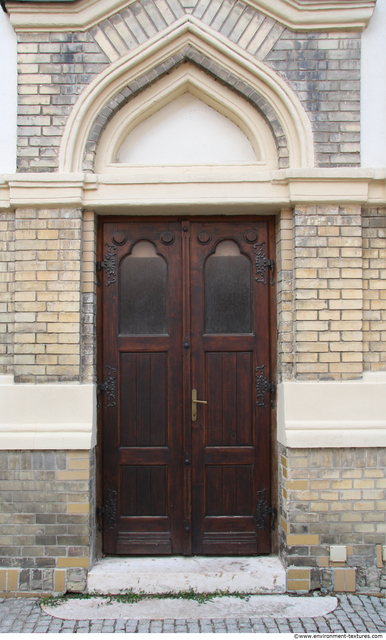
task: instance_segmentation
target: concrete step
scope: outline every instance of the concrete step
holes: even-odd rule
[[[159,594],[193,590],[198,593],[214,592],[217,590],[234,593],[275,594],[286,593],[286,572],[277,556],[251,557],[194,557],[172,556],[170,557],[107,557],[98,560],[89,572],[87,587],[89,593],[104,594],[116,594],[131,590],[136,593]]]

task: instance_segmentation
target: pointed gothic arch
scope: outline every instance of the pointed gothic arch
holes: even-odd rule
[[[68,120],[63,136],[59,161],[59,170],[65,172],[93,171],[96,151],[102,133],[112,118],[128,101],[185,62],[193,64],[251,104],[266,121],[272,132],[278,151],[279,168],[314,167],[313,137],[310,122],[298,98],[285,82],[263,63],[240,51],[230,43],[224,43],[191,17],[187,15],[178,27],[174,26],[155,40],[151,46],[145,45],[111,65],[94,80],[79,98]],[[239,115],[243,119],[241,109]]]

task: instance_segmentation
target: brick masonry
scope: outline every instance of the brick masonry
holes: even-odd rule
[[[244,3],[226,0],[196,0],[188,4],[175,0],[141,0],[87,31],[76,33],[18,33],[19,75],[18,150],[18,170],[22,172],[51,172],[57,170],[60,142],[69,114],[79,95],[92,80],[112,63],[125,56],[185,15],[191,14],[205,25],[274,70],[286,80],[298,96],[312,123],[317,165],[325,167],[360,166],[360,124],[359,120],[360,62],[360,34],[351,32],[337,33],[295,33]]]
[[[0,452],[1,503],[0,524],[0,591],[28,593],[37,591],[45,592],[84,591],[87,571],[94,556],[95,544],[94,451],[22,451]]]
[[[363,337],[364,359],[364,370],[385,370],[386,366],[386,209],[382,209],[364,209],[362,220],[363,234],[362,238],[363,254]]]
[[[328,380],[361,378],[363,371],[362,294],[363,284],[361,207],[330,207],[326,206],[306,207],[297,206],[294,211],[293,224],[294,290],[294,316],[295,348],[294,378],[311,380],[315,379]]]
[[[279,444],[279,547],[281,556],[288,567],[288,589],[298,591],[321,588],[338,591],[355,591],[367,593],[386,593],[386,568],[381,560],[380,549],[385,542],[386,524],[385,516],[386,512],[385,490],[386,486],[386,449],[288,449]],[[329,560],[329,546],[334,545],[347,545],[347,563],[334,563]]]

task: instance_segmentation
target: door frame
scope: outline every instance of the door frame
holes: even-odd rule
[[[118,222],[124,220],[128,222],[144,222],[155,223],[163,221],[212,222],[251,221],[268,221],[268,255],[275,260],[274,273],[274,285],[269,285],[269,330],[270,334],[269,347],[269,363],[271,374],[271,379],[277,386],[277,279],[278,275],[276,257],[275,226],[275,215],[248,215],[244,214],[224,215],[190,215],[177,214],[165,216],[97,215],[97,253],[96,260],[103,260],[103,226],[105,222]],[[271,531],[271,554],[277,554],[278,550],[278,480],[277,414],[276,409],[276,392],[271,406],[270,415],[271,449],[270,474],[271,504],[275,509],[275,529]],[[104,555],[103,546],[103,530],[99,531],[97,512],[103,501],[103,479],[104,475],[102,454],[103,438],[102,411],[97,409],[97,438],[95,467],[96,527],[96,556]],[[186,439],[186,434],[190,432],[190,395],[191,391],[190,380],[190,350],[183,350],[183,415],[184,443]],[[103,373],[102,352],[103,328],[102,324],[103,296],[102,286],[97,286],[96,323],[96,350],[97,354],[96,367],[97,382],[101,382]],[[190,254],[182,234],[182,262],[184,274],[189,267]],[[191,483],[187,479],[186,474],[190,474],[189,469],[184,465],[184,504],[187,504],[191,490]],[[190,325],[190,305],[184,304],[183,313],[183,338],[185,338],[185,328]],[[183,543],[183,555],[191,555],[191,539],[189,544]],[[186,279],[184,277],[182,295],[184,301],[188,299],[189,293],[186,289]]]

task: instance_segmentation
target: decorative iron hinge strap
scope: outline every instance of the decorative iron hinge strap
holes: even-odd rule
[[[271,518],[271,530],[274,531],[275,529],[275,513],[276,515],[275,507],[269,506],[267,501],[266,496],[267,489],[265,488],[257,492],[256,519],[256,527],[261,530],[268,531],[268,525],[270,516]]]
[[[117,513],[117,503],[118,495],[116,490],[108,489],[107,492],[108,496],[104,506],[97,508],[98,526],[98,531],[102,531],[102,516],[104,516],[106,525],[106,532],[110,531],[111,529],[115,529],[117,525],[116,521]]]
[[[103,383],[97,383],[97,396],[98,400],[97,403],[97,407],[100,408],[100,394],[103,392],[107,395],[107,407],[111,407],[116,406],[116,375],[117,371],[115,367],[107,366],[107,375]]]
[[[107,280],[106,285],[107,286],[116,282],[116,254],[117,248],[114,244],[110,245],[106,242],[107,251],[103,261],[97,261],[96,266],[98,275],[97,286],[100,287],[102,283],[99,276],[100,271],[104,270],[107,276]]]
[[[100,275],[99,275],[101,271],[104,267],[104,261],[97,261],[96,265],[97,275],[97,285],[99,288],[102,284],[101,280],[100,279]]]
[[[263,249],[263,245],[266,245],[265,241],[263,241],[254,245],[255,253],[255,273],[256,271],[255,280],[264,285],[268,284],[268,279],[266,279],[266,273],[267,269],[271,269],[271,286],[274,286],[274,279],[273,275],[274,269],[274,259],[268,259]]]
[[[276,390],[276,386],[274,382],[268,382],[264,372],[266,365],[262,365],[255,368],[256,378],[256,405],[267,408],[267,396],[270,391],[271,397],[271,406],[274,406],[274,401]]]

